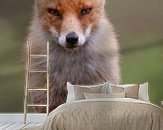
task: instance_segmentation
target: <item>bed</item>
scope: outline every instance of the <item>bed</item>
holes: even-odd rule
[[[69,103],[64,104],[60,106],[50,114],[48,118],[46,120],[43,126],[38,128],[33,128],[33,130],[163,130],[163,110],[157,106],[140,100],[125,98],[109,98],[111,99],[106,98],[100,99],[102,98],[96,98],[94,99],[88,99],[76,101]]]
[[[140,91],[136,91],[137,86],[133,87],[132,86],[132,91],[125,86],[126,87],[122,86],[126,92],[128,97],[122,98],[109,98],[105,97],[106,95],[102,98],[97,98],[97,94],[96,93],[94,98],[87,98],[91,96],[86,97],[86,99],[74,100],[75,96],[73,93],[75,90],[69,89],[69,91],[71,90],[71,97],[68,97],[68,102],[59,106],[59,107],[50,113],[43,126],[38,128],[38,127],[31,129],[27,129],[30,130],[163,130],[163,109],[147,101],[140,100],[139,97],[144,98],[144,100],[148,100],[148,95],[144,97],[140,95]],[[93,88],[89,89],[83,88],[75,92],[81,92],[78,94],[78,98],[84,96],[81,93],[90,91],[94,92],[101,91],[99,86],[94,86]],[[139,99],[129,98],[130,97],[136,97],[134,93],[133,95],[133,90],[137,93],[137,98]],[[117,90],[120,91],[119,87]],[[106,89],[106,85],[105,83],[105,87]]]

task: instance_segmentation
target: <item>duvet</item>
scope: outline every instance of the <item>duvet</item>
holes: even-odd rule
[[[70,103],[64,104],[58,107],[57,109],[50,113],[49,117],[48,117],[43,126],[40,130],[163,130],[163,110],[157,106],[150,103],[149,103],[134,99],[123,98],[119,98],[113,99],[114,98],[107,99],[103,98],[105,99],[91,99],[81,100]]]

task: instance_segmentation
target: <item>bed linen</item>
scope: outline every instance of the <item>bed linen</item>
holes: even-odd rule
[[[157,106],[150,103],[139,100],[127,98],[97,98],[95,99],[86,99],[64,104],[60,106],[52,112],[50,114],[43,126],[40,130],[163,130],[163,109],[162,109]]]

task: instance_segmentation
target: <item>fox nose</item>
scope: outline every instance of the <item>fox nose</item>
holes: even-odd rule
[[[69,33],[66,37],[66,41],[70,46],[74,46],[78,41],[78,35],[74,32]]]

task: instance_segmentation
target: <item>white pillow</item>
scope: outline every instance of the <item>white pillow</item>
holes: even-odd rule
[[[75,101],[75,94],[73,85],[68,82],[67,83],[67,91],[68,91],[66,103],[70,102]]]
[[[140,84],[139,88],[140,86],[139,91],[139,95],[138,99],[141,100],[148,102],[150,102],[149,97],[148,84],[149,83],[143,83],[145,84]]]
[[[77,100],[75,96],[75,87],[82,88],[93,88],[91,89],[96,88],[98,88],[96,87],[102,86],[100,93],[105,93],[109,94],[113,91],[111,91],[111,87],[108,82],[102,84],[94,85],[87,86],[79,85],[72,85],[71,83],[67,82],[67,87],[68,93],[66,103],[71,102]]]

